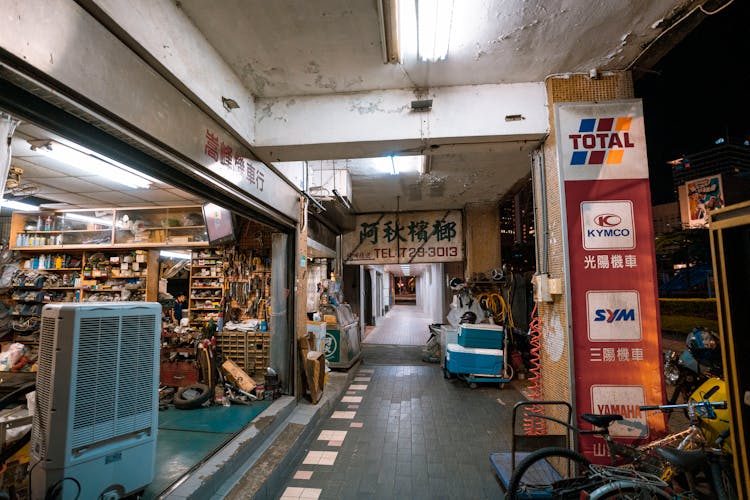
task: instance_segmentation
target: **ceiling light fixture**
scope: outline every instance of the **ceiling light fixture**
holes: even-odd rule
[[[113,160],[101,158],[92,154],[88,154],[68,146],[49,140],[30,140],[31,148],[34,151],[82,170],[90,174],[108,178],[110,180],[132,188],[148,188],[152,182],[132,172],[127,166],[119,164]]]
[[[186,253],[173,251],[161,250],[159,254],[160,256],[165,257],[179,259],[191,259],[191,257],[190,253]]]
[[[391,175],[397,175],[412,172],[418,173],[422,167],[421,166],[423,162],[423,155],[400,156],[394,155],[373,158],[374,165],[373,165],[376,170],[383,173],[387,173]]]
[[[335,189],[332,190],[332,191],[337,200],[350,212],[352,208],[350,202]]]
[[[400,267],[402,272],[404,276],[410,276],[410,266],[408,265],[401,265]]]
[[[64,212],[62,216],[68,219],[86,223],[96,225],[113,226],[113,219],[105,219],[74,213]]]
[[[400,49],[399,28],[400,23],[399,14],[399,4],[404,3],[397,0],[380,0],[378,3],[378,10],[380,25],[381,42],[384,64],[397,64],[402,62],[402,54]]]
[[[453,13],[454,0],[416,0],[417,10],[417,49],[419,60],[433,62],[445,59],[449,51],[450,32]]]
[[[1,199],[0,202],[0,206],[10,209],[14,210],[25,211],[39,211],[39,206],[33,205],[12,200]]]

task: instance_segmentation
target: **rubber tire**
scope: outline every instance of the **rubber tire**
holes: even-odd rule
[[[206,384],[193,384],[192,385],[180,388],[174,395],[174,406],[179,409],[194,409],[199,407],[209,400],[212,391]],[[192,399],[187,399],[183,397],[184,392],[191,389],[201,392],[198,396]]]
[[[638,484],[631,481],[627,480],[625,481],[617,481],[603,486],[591,492],[588,497],[590,500],[617,499],[625,500],[630,499],[644,500],[653,499],[671,499],[675,497],[657,486]],[[621,496],[630,492],[635,496]],[[647,497],[646,493],[651,493]]]
[[[734,473],[733,473],[731,460],[727,460],[726,465],[719,462],[711,462],[710,467],[710,481],[717,500],[737,500],[738,496],[736,490]]]
[[[525,497],[516,496],[521,485],[524,474],[538,461],[553,457],[558,457],[571,460],[579,464],[581,469],[587,469],[591,462],[583,455],[567,448],[557,447],[540,448],[532,452],[525,458],[517,464],[510,477],[507,490],[506,500],[514,500]],[[551,486],[551,484],[545,485],[535,485],[539,487],[546,486]]]

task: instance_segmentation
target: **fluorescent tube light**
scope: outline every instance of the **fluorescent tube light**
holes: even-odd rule
[[[385,64],[397,64],[402,62],[399,37],[399,26],[400,22],[399,15],[399,7],[402,2],[395,0],[378,0],[378,11],[380,24],[381,38],[381,42],[383,54],[383,60]]]
[[[186,253],[173,251],[161,250],[160,252],[160,256],[165,257],[179,259],[191,259],[191,257],[190,253]]]
[[[29,204],[11,200],[2,199],[0,202],[0,206],[8,208],[13,210],[26,211],[39,211],[39,206]]]
[[[373,157],[374,167],[377,171],[390,174],[395,175],[411,172],[420,172],[421,166],[423,161],[423,155],[417,155],[415,156],[390,156],[374,158]]]
[[[418,45],[418,56],[420,60],[431,62],[446,59],[449,48],[450,33],[454,0],[417,0],[417,23]]]
[[[127,167],[109,159],[104,159],[52,141],[29,141],[32,146],[32,150],[82,170],[90,174],[105,177],[120,184],[133,188],[148,188],[152,182],[134,173]]]
[[[98,225],[113,226],[113,219],[103,219],[95,217],[87,216],[75,213],[71,213],[63,212],[63,217],[68,219],[91,224]]]
[[[410,276],[410,266],[408,265],[401,265],[400,267],[404,276]]]

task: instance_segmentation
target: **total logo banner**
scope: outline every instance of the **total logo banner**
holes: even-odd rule
[[[602,103],[561,103],[555,105],[558,149],[558,160],[561,164],[564,180],[622,179],[629,178],[648,178],[648,169],[642,105],[640,99],[611,101]]]

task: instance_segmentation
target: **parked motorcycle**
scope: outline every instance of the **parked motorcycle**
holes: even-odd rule
[[[665,351],[664,373],[666,382],[674,386],[674,390],[668,400],[668,404],[675,404],[680,400],[687,401],[691,394],[709,378],[722,376],[722,365],[719,338],[716,333],[698,326],[688,334],[686,341],[686,349],[680,354],[672,350]]]

